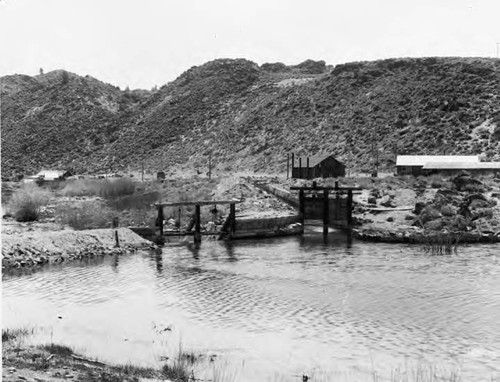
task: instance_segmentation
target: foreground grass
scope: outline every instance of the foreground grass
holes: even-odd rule
[[[139,381],[143,379],[169,380],[177,382],[186,382],[195,380],[193,365],[198,361],[198,357],[192,353],[180,352],[173,361],[159,368],[144,367],[132,364],[118,365],[106,364],[94,359],[90,359],[75,353],[73,349],[67,346],[53,343],[30,346],[23,343],[24,339],[35,332],[33,328],[18,328],[14,329],[2,329],[3,364],[2,381],[14,381],[32,379],[46,380],[49,374],[52,380],[69,379],[89,381],[106,381],[110,382],[133,381]]]

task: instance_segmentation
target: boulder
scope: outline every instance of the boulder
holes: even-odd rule
[[[380,200],[379,204],[385,207],[392,208],[396,207],[396,206],[390,195],[386,195]]]
[[[482,182],[470,176],[470,174],[464,171],[453,179],[453,183],[458,191],[475,192],[484,192],[485,188]]]
[[[430,221],[438,219],[442,217],[442,215],[434,206],[430,205],[428,205],[423,209],[419,215],[419,216],[421,220],[424,224]]]
[[[424,224],[424,228],[427,230],[436,231],[436,230],[440,230],[444,225],[444,223],[442,219],[440,218],[430,221],[429,221]]]
[[[453,206],[449,205],[445,205],[440,208],[440,211],[443,216],[447,216],[450,217],[456,215],[456,210]]]

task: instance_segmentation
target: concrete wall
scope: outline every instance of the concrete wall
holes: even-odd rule
[[[248,231],[253,230],[257,231],[264,230],[271,230],[283,227],[300,222],[300,217],[297,213],[297,215],[292,215],[276,217],[266,218],[236,218],[236,232],[243,231]]]
[[[299,202],[298,198],[289,191],[280,188],[267,184],[261,183],[263,184],[255,184],[256,187],[270,193],[275,196],[281,199],[287,203],[298,208],[299,206]]]

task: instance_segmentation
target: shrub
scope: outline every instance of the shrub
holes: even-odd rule
[[[55,213],[56,221],[61,224],[67,225],[77,230],[104,228],[110,228],[114,213],[103,201],[82,201],[84,202],[74,203],[68,202],[56,206]]]
[[[436,175],[430,175],[429,178],[430,184],[432,188],[438,188],[449,187],[449,184],[444,180],[442,176]]]
[[[152,205],[160,199],[160,193],[156,191],[141,193],[140,194],[128,195],[117,199],[110,202],[110,205],[115,209],[120,211],[124,210],[137,209],[145,209],[152,210]]]
[[[57,344],[50,343],[50,344],[41,345],[40,348],[47,351],[52,354],[56,355],[65,356],[70,356],[73,354],[73,350],[70,348],[66,346]]]
[[[108,198],[116,197],[133,194],[135,190],[135,182],[129,178],[119,178],[117,179],[108,180],[100,179],[90,179],[76,180],[67,184],[62,193],[67,196],[98,196]]]
[[[8,209],[14,216],[17,221],[24,222],[35,221],[39,219],[40,209],[48,203],[51,197],[51,192],[40,188],[35,184],[29,183],[24,185],[18,190],[13,193],[9,205]]]

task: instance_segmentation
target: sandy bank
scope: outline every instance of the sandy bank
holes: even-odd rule
[[[117,228],[120,247],[116,247],[115,229],[99,229],[80,231],[63,230],[59,231],[29,231],[10,235],[2,233],[2,268],[24,267],[51,262],[60,262],[110,254],[119,254],[141,248],[152,248],[153,244],[126,228]]]

